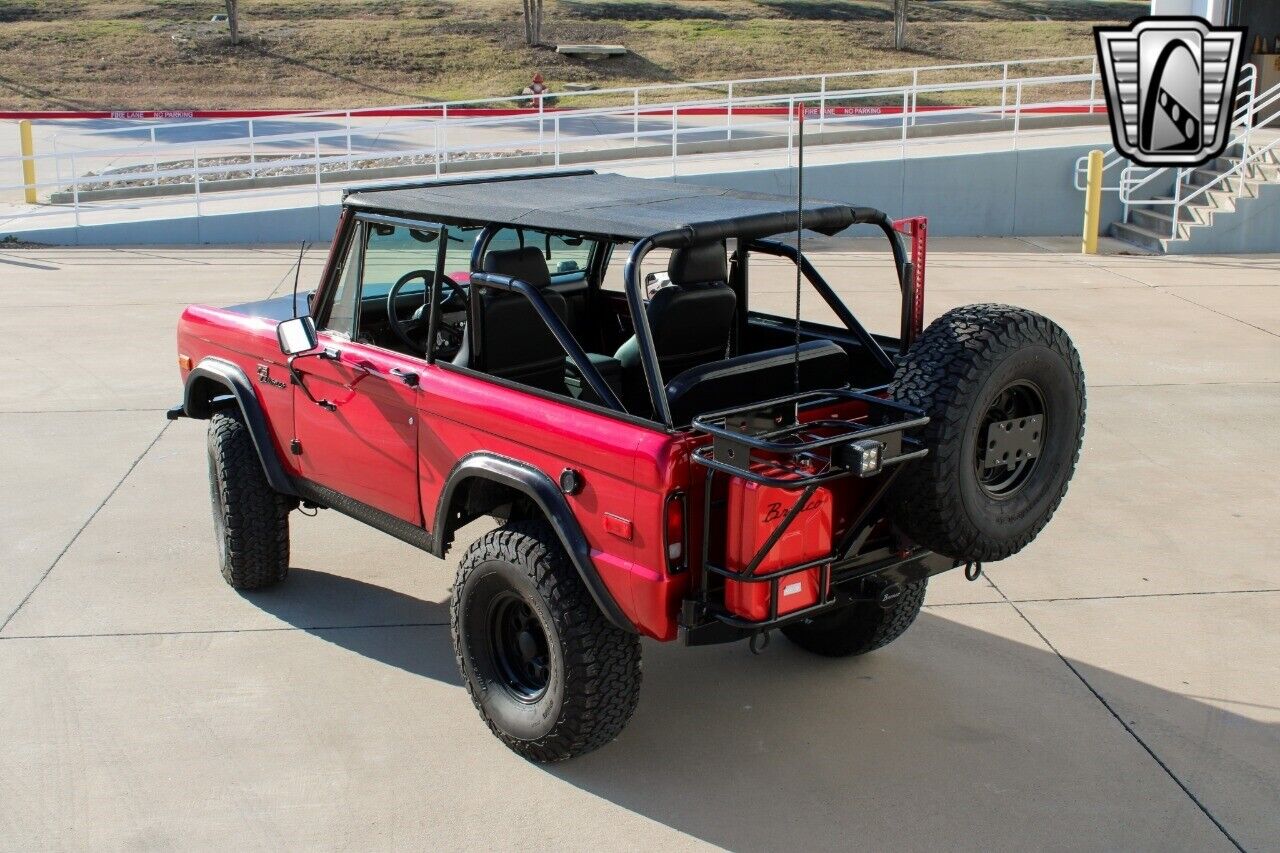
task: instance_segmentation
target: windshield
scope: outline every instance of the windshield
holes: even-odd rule
[[[384,297],[397,280],[413,271],[424,270],[434,273],[437,262],[439,232],[435,226],[419,230],[401,226],[371,224],[364,259],[362,299]],[[426,282],[420,277],[405,286],[403,294],[422,294]]]

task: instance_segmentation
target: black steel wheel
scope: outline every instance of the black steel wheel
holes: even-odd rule
[[[638,703],[641,676],[639,638],[609,623],[596,605],[550,526],[542,521],[514,521],[482,537],[473,544],[459,564],[451,605],[451,628],[457,662],[472,701],[493,733],[516,753],[536,762],[553,762],[575,757],[609,743],[622,731]]]
[[[513,591],[506,591],[496,595],[490,606],[488,618],[492,664],[506,690],[520,702],[535,703],[545,695],[550,679],[550,652],[545,631],[536,613],[530,604]]]
[[[981,488],[991,498],[1001,500],[1012,496],[1030,479],[1039,456],[1021,449],[1000,449],[996,438],[990,438],[991,432],[1008,432],[1031,429],[1032,440],[1037,443],[1045,428],[1046,406],[1042,392],[1033,382],[1018,379],[999,391],[984,416],[977,434],[978,449],[974,459],[976,475]]]
[[[894,399],[922,408],[931,419],[923,432],[930,455],[905,469],[890,493],[891,517],[896,528],[917,544],[961,561],[995,561],[1019,552],[1045,527],[1064,496],[1078,459],[1084,432],[1085,384],[1079,356],[1066,332],[1047,318],[1023,308],[984,304],[959,307],[942,315],[929,326],[900,363],[889,392]]]

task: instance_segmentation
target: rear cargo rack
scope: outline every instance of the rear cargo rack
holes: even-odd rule
[[[706,468],[702,511],[701,584],[683,611],[686,629],[711,618],[746,634],[808,617],[839,603],[837,584],[922,555],[883,551],[859,555],[879,520],[882,499],[906,462],[927,456],[928,450],[913,432],[930,422],[920,409],[861,391],[838,389],[794,394],[747,406],[699,415],[691,421],[694,430],[711,436],[711,443],[693,450],[692,461]],[[712,561],[713,507],[717,475],[800,494],[744,566],[736,569]],[[876,484],[855,517],[827,554],[762,572],[758,570],[823,484],[854,477],[875,480]],[[729,610],[720,591],[727,584],[768,584],[768,617],[750,620]],[[781,580],[817,568],[819,577],[815,603],[779,615]],[[825,416],[822,410],[856,402],[861,410],[855,417]],[[806,411],[816,416],[804,422],[799,416]]]
[[[903,436],[904,432],[925,426],[930,419],[915,407],[854,390],[838,389],[801,393],[733,409],[699,415],[692,420],[692,429],[712,435],[713,443],[694,452],[697,463],[759,483],[778,486],[798,482],[791,478],[779,479],[759,476],[750,470],[753,462],[761,461],[759,454],[768,454],[774,464],[787,458],[814,460],[824,450],[830,452],[828,471],[801,476],[802,485],[850,476],[878,475],[880,469],[925,456],[928,451],[915,439]],[[853,400],[867,406],[865,420],[822,418],[800,422],[799,411],[807,404],[811,407]],[[847,452],[856,442],[877,439],[881,448],[878,467],[868,473],[847,464],[862,455]]]

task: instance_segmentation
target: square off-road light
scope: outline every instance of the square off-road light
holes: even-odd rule
[[[873,439],[862,439],[840,447],[837,452],[837,462],[844,467],[850,469],[860,477],[869,477],[877,474],[882,470],[884,445],[880,442]]]

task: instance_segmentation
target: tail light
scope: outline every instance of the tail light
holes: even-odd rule
[[[664,539],[668,569],[671,573],[681,571],[686,567],[687,540],[686,519],[686,501],[683,493],[673,493],[667,499],[665,509],[665,534]]]

